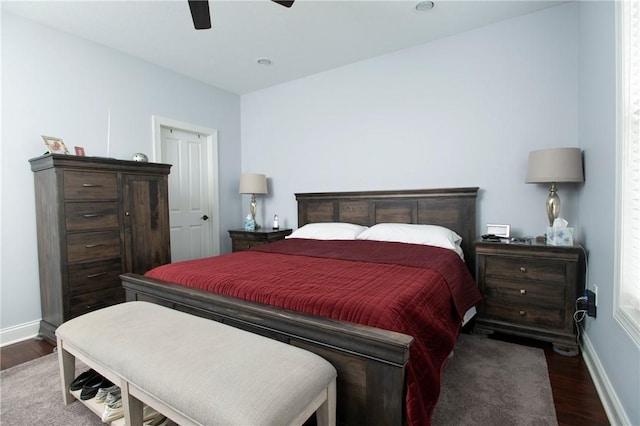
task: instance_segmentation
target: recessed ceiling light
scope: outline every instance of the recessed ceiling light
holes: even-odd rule
[[[272,64],[272,62],[270,59],[266,58],[260,58],[256,60],[258,64],[267,66]]]
[[[414,10],[418,13],[422,13],[426,12],[430,10],[434,7],[434,2],[432,1],[419,1],[416,5]]]

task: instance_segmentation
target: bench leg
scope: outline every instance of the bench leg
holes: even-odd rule
[[[316,414],[317,426],[336,426],[336,379],[334,378],[327,388],[327,398],[325,402],[317,409]]]
[[[121,387],[123,405],[123,409],[125,417],[125,424],[129,426],[137,426],[143,424],[143,403],[139,400],[130,394],[130,386],[128,382],[122,380]]]
[[[68,405],[76,399],[71,395],[69,388],[75,376],[75,356],[65,350],[64,343],[59,337],[57,343],[58,361],[59,365],[62,389],[63,399],[64,404]]]

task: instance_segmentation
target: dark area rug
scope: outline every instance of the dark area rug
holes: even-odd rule
[[[557,425],[554,405],[545,357],[542,350],[493,340],[483,337],[462,334],[457,344],[454,353],[445,366],[441,394],[433,419],[433,426],[456,425]],[[0,372],[0,425],[48,425],[52,426],[103,425],[98,417],[77,401],[65,407],[62,401],[57,354],[52,354]],[[82,372],[86,367],[78,362],[76,372]]]
[[[456,425],[558,425],[546,360],[542,349],[493,340],[486,337],[462,334],[458,340],[455,348],[444,369],[441,395],[432,420],[434,426]]]

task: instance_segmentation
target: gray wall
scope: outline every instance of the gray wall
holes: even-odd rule
[[[268,222],[275,213],[289,226],[296,226],[295,192],[318,191],[430,188],[460,186],[480,186],[478,231],[488,223],[511,224],[514,232],[520,235],[542,235],[547,229],[545,206],[549,186],[524,184],[529,150],[561,146],[578,147],[578,35],[577,4],[570,4],[502,22],[465,33],[329,71],[242,96],[242,171],[266,173],[271,179],[268,197],[260,199],[261,212]],[[578,185],[559,184],[562,213],[574,226],[578,220],[576,196]]]
[[[152,114],[219,130],[219,165],[221,220],[221,235],[225,235],[228,228],[236,225],[236,219],[241,213],[237,190],[240,162],[240,96],[194,81],[105,47],[67,35],[5,12],[2,16],[2,178],[1,241],[1,329],[40,319],[40,310],[33,179],[28,160],[46,151],[40,135],[60,136],[71,150],[76,145],[85,147],[87,155],[106,156],[108,109],[111,114],[110,157],[128,159],[136,152],[152,153]],[[222,238],[222,251],[230,251],[229,238]]]

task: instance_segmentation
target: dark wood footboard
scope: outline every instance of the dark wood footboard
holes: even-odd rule
[[[412,337],[400,333],[298,313],[181,286],[133,274],[125,274],[121,277],[128,301],[148,301],[210,319],[306,349],[319,355],[330,361],[337,370],[337,409],[338,423],[348,425],[401,425],[405,422],[404,409],[405,367],[409,358],[409,348],[413,341]]]

